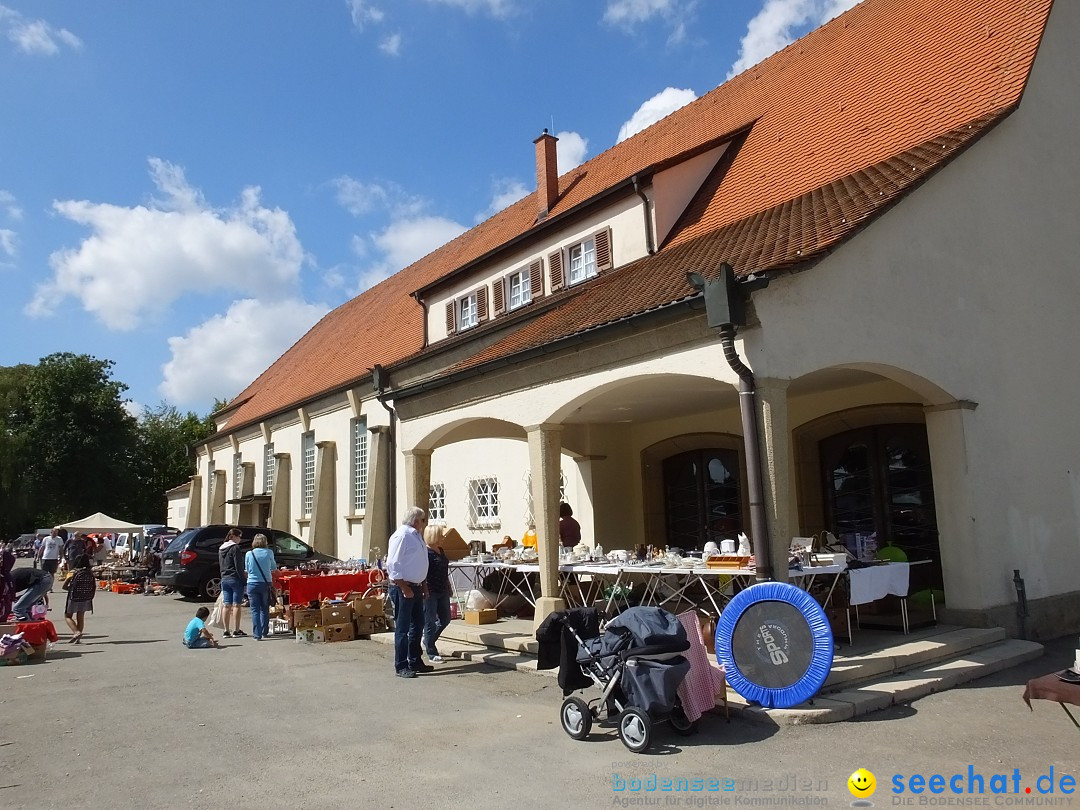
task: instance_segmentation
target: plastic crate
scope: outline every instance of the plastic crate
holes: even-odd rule
[[[269,635],[283,635],[290,634],[293,632],[290,628],[288,620],[277,618],[271,618],[269,621]]]

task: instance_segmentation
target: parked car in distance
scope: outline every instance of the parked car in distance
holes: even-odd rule
[[[294,567],[311,562],[338,562],[337,558],[318,552],[291,534],[266,527],[220,524],[187,529],[174,538],[162,555],[161,570],[155,578],[158,584],[172,587],[184,596],[201,596],[207,599],[216,599],[220,592],[221,582],[218,552],[230,527],[241,530],[240,548],[244,552],[249,551],[255,535],[261,533],[265,535],[280,567]]]
[[[161,553],[171,540],[180,534],[180,530],[173,527],[157,524],[145,524],[143,528],[143,535],[140,542],[140,536],[136,533],[118,533],[112,552],[113,556],[128,560],[136,559],[148,545],[154,553]]]

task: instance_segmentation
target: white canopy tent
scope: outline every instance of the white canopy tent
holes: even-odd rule
[[[58,527],[79,533],[97,533],[101,532],[134,533],[142,534],[144,528],[142,524],[135,524],[113,518],[100,511],[82,519],[62,524]]]

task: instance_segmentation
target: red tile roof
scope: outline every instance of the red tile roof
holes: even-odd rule
[[[615,146],[560,178],[563,194],[549,214],[556,217],[637,173],[754,122],[725,171],[709,180],[658,253],[573,290],[561,302],[462,365],[473,365],[688,296],[686,267],[708,268],[725,259],[741,274],[792,265],[821,255],[1018,105],[1053,0],[865,0],[861,4],[635,136]],[[534,228],[537,205],[534,193],[328,314],[234,400],[230,428],[249,423],[365,377],[372,365],[398,363],[424,349],[422,309],[409,294]]]

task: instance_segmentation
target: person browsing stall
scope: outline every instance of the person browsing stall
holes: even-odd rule
[[[67,530],[59,528],[53,528],[50,536],[43,541],[41,552],[41,567],[51,574],[56,575],[63,547],[67,537]]]
[[[247,590],[253,626],[253,637],[257,640],[261,640],[269,633],[269,597],[272,586],[272,573],[278,567],[273,552],[268,546],[266,534],[255,534],[251,549],[245,556],[245,569],[247,577]]]
[[[413,506],[406,510],[401,526],[388,539],[387,571],[390,582],[389,593],[395,612],[395,672],[398,677],[414,678],[418,672],[429,672],[435,669],[421,661],[421,643],[425,622],[424,601],[427,594],[428,550],[420,532],[427,526],[427,516],[423,509]]]
[[[559,524],[560,545],[564,548],[575,548],[581,541],[581,528],[580,524],[573,516],[573,511],[569,503],[561,501],[559,511],[560,518]]]
[[[247,634],[241,629],[242,611],[245,583],[245,561],[239,545],[241,534],[240,529],[232,528],[227,533],[225,541],[219,549],[219,566],[221,574],[221,586],[223,609],[224,638],[242,637]]]
[[[423,637],[423,645],[430,662],[441,663],[444,659],[440,654],[436,645],[438,639],[451,620],[451,586],[449,576],[449,561],[442,547],[443,529],[437,526],[427,526],[423,533],[428,555],[427,594],[425,601],[425,625]]]
[[[22,567],[12,572],[15,593],[22,593],[11,609],[17,621],[29,621],[32,617],[32,606],[43,599],[48,604],[48,594],[51,590],[53,583],[53,575],[44,569]]]

